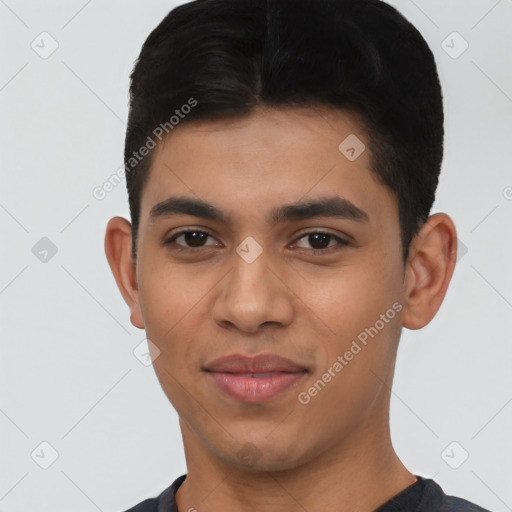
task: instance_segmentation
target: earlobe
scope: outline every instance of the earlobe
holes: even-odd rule
[[[410,257],[407,261],[404,304],[404,313],[402,319],[403,326],[410,329],[420,329],[431,321],[439,309],[444,298],[455,267],[457,247],[457,238],[455,225],[450,217],[442,212],[429,217],[416,236],[411,245]]]
[[[131,224],[125,219],[121,217],[113,217],[108,223],[106,228],[104,244],[105,251],[108,262],[122,296],[130,309],[130,322],[136,327],[143,329],[144,327],[139,300],[139,296],[136,272],[136,268],[133,262],[131,254],[131,241],[132,235]]]

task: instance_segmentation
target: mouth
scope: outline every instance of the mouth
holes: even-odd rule
[[[204,369],[217,388],[226,395],[238,401],[249,403],[259,403],[270,400],[297,385],[308,374],[308,369],[303,365],[282,357],[271,354],[263,354],[251,357],[235,354],[217,359],[206,365]]]

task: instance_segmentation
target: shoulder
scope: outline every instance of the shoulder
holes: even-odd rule
[[[445,495],[440,507],[439,512],[491,512],[487,509],[485,509],[478,505],[474,503],[458,497],[453,496]]]
[[[491,512],[491,511],[465,499],[450,495],[445,494],[445,493],[439,484],[434,481],[429,479],[427,482],[426,496],[429,496],[436,505],[433,509],[428,507],[422,509],[421,505],[419,510],[423,511],[436,510],[436,512]],[[428,498],[425,502],[431,502]]]
[[[178,488],[186,478],[186,474],[185,474],[178,477],[170,486],[165,489],[156,497],[150,498],[143,501],[131,508],[123,512],[177,512],[177,509],[175,501],[175,495]]]
[[[147,499],[124,512],[158,512],[158,503],[159,497]]]

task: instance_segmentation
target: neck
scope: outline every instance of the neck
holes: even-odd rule
[[[295,512],[298,508],[312,512],[323,510],[331,510],[357,512],[371,512],[416,481],[416,477],[405,468],[392,447],[387,420],[379,423],[380,428],[376,429],[375,419],[369,419],[367,426],[362,426],[348,438],[325,450],[306,462],[296,467],[279,471],[258,471],[229,464],[212,454],[186,425],[181,421],[187,465],[187,477],[176,493],[176,502],[180,512],[194,509],[199,512],[210,510],[257,512]]]

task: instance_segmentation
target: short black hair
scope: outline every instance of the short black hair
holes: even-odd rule
[[[378,182],[389,187],[397,197],[403,260],[407,261],[410,243],[428,217],[434,201],[443,156],[444,120],[441,87],[433,54],[418,30],[393,7],[379,0],[195,0],[172,9],[145,41],[130,77],[130,104],[124,156],[132,229],[132,256],[135,262],[141,193],[149,175],[153,152],[149,150],[176,126],[191,122],[246,117],[257,107],[325,106],[357,112],[368,138],[372,173]]]

